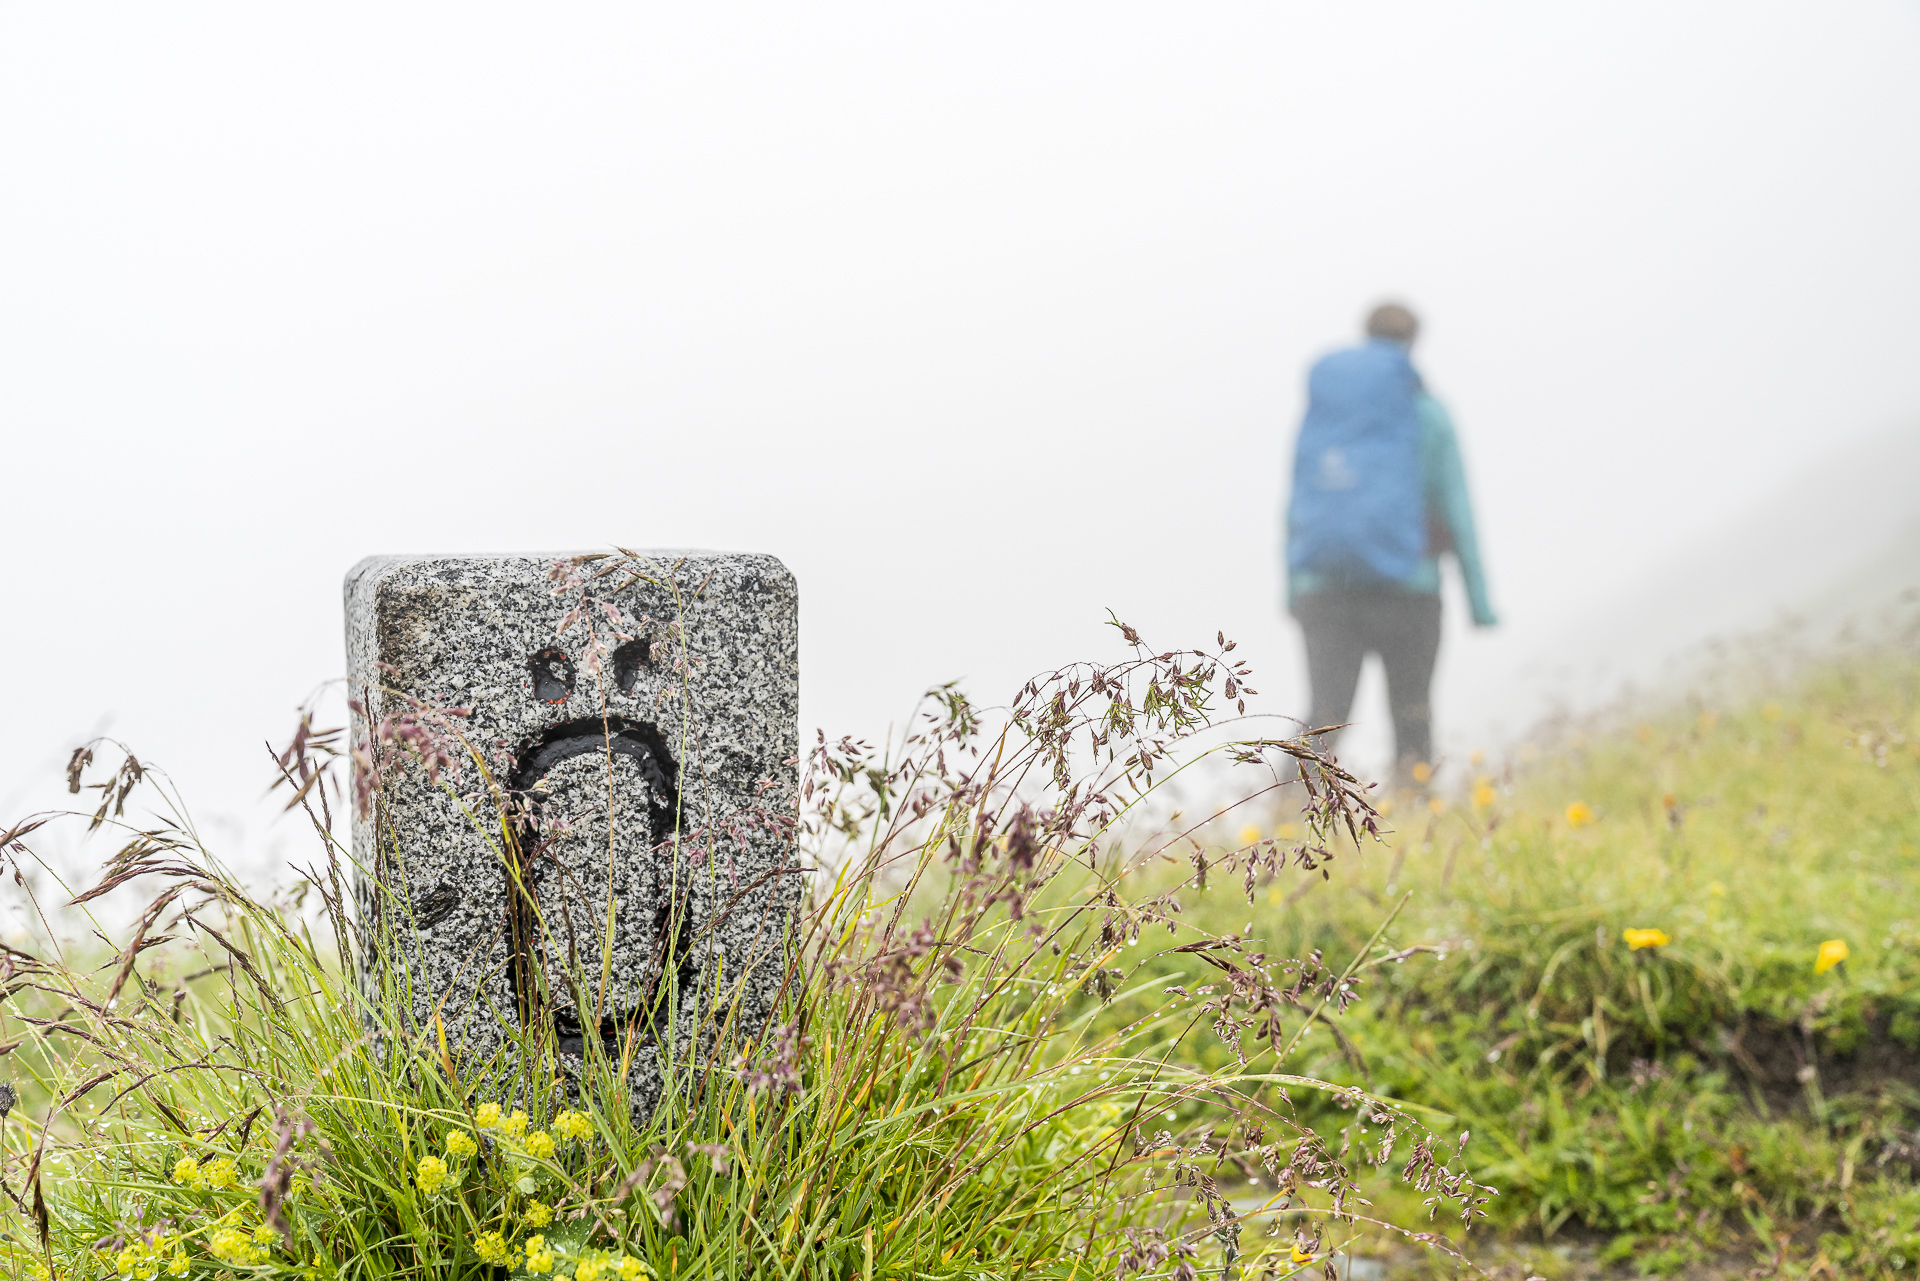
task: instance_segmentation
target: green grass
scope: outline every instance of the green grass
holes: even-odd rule
[[[843,743],[817,753],[797,843],[817,867],[773,1027],[736,1037],[719,1010],[715,1054],[675,1065],[660,1107],[636,1117],[619,1071],[599,1057],[575,1076],[531,1033],[501,1060],[477,1064],[406,1019],[392,992],[358,990],[316,899],[336,892],[343,850],[325,847],[306,904],[257,902],[186,826],[104,819],[123,871],[158,905],[143,929],[70,944],[14,939],[0,966],[0,1072],[22,1095],[0,1132],[0,1276],[416,1278],[872,1278],[1297,1276],[1428,1229],[1455,1241],[1480,1216],[1522,1241],[1582,1235],[1630,1270],[1673,1274],[1707,1258],[1794,1276],[1902,1277],[1920,1262],[1919,1095],[1920,664],[1908,653],[1857,655],[1750,698],[1583,730],[1447,804],[1395,797],[1383,842],[1335,839],[1368,816],[1338,775],[1306,760],[1322,801],[1303,819],[1272,772],[1300,743],[1215,748],[1240,757],[1246,802],[1220,822],[1164,821],[1163,790],[1233,696],[1223,647],[1063,670],[1024,689],[1004,717],[987,719],[951,690],[939,690],[912,738],[880,754]],[[1239,839],[1245,812],[1274,807],[1259,842]],[[1845,963],[1815,972],[1822,942],[1846,941]],[[1660,930],[1664,944],[1630,949],[1627,930]],[[107,795],[153,786],[122,768]]]
[[[770,1028],[741,1030],[727,1007],[689,1040],[717,1042],[705,1059],[672,1063],[660,1105],[637,1116],[623,1075],[590,1037],[584,1071],[563,1068],[550,1030],[523,1032],[499,1059],[475,1063],[434,1026],[412,1026],[394,977],[368,991],[347,980],[358,935],[341,927],[346,853],[325,837],[305,902],[262,903],[232,879],[186,823],[136,824],[118,805],[154,779],[125,764],[106,783],[101,832],[122,845],[101,879],[151,903],[136,926],[77,943],[17,939],[0,972],[0,1063],[22,1096],[0,1131],[0,1276],[220,1280],[290,1274],[322,1281],[401,1278],[822,1278],[1161,1277],[1193,1281],[1198,1268],[1296,1274],[1369,1227],[1354,1182],[1377,1159],[1429,1184],[1456,1222],[1484,1215],[1484,1192],[1421,1125],[1390,1105],[1296,1072],[1296,1040],[1342,978],[1342,961],[1284,969],[1182,917],[1232,884],[1194,864],[1172,882],[1159,872],[1187,843],[1121,838],[1236,691],[1230,649],[1155,654],[1128,632],[1136,657],[1107,667],[1075,666],[1028,685],[1005,715],[987,720],[949,689],[890,755],[823,743],[808,777],[796,851],[819,868],[792,932],[781,1003]],[[1231,748],[1253,790],[1270,789],[1280,761],[1303,756],[1322,785],[1312,843],[1322,846],[1367,817],[1339,776],[1321,773],[1302,744],[1254,743]],[[1337,1149],[1301,1118],[1322,1091],[1373,1130],[1367,1153]],[[485,755],[464,748],[439,777],[455,794],[488,795]],[[1240,1215],[1222,1188],[1261,1172],[1279,1195],[1263,1216]],[[489,815],[477,827],[511,842],[514,825]],[[1199,992],[1205,976],[1224,974],[1226,991]]]
[[[1499,1188],[1495,1221],[1531,1233],[1600,1232],[1613,1256],[1648,1272],[1671,1272],[1711,1255],[1751,1251],[1770,1259],[1779,1234],[1792,1234],[1789,1269],[1826,1258],[1846,1276],[1909,1275],[1920,1261],[1920,1194],[1912,1185],[1920,1075],[1920,667],[1910,652],[1883,652],[1836,660],[1770,692],[1719,707],[1694,706],[1570,735],[1529,762],[1444,805],[1407,795],[1384,807],[1395,832],[1323,886],[1285,906],[1294,886],[1279,882],[1257,893],[1264,946],[1294,956],[1314,947],[1341,956],[1362,945],[1389,903],[1409,898],[1377,950],[1433,949],[1371,971],[1362,1002],[1338,1021],[1364,1071],[1327,1035],[1311,1039],[1310,1070],[1428,1109],[1436,1125],[1470,1131],[1475,1176]],[[1819,947],[1830,939],[1847,944],[1846,962],[1816,974]],[[1627,929],[1659,929],[1671,941],[1635,951],[1622,938]],[[1239,908],[1213,917],[1239,927]]]

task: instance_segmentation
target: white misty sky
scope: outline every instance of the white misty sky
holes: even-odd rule
[[[779,554],[802,582],[806,724],[872,732],[951,676],[996,699],[1037,668],[1118,649],[1099,625],[1109,606],[1163,645],[1239,636],[1272,712],[1301,710],[1295,635],[1277,608],[1276,520],[1305,367],[1385,294],[1407,298],[1429,324],[1416,357],[1460,424],[1503,632],[1449,635],[1439,732],[1455,749],[1537,647],[1847,441],[1917,421],[1920,375],[1920,6],[1908,0],[1819,3],[1261,4],[649,5],[10,6],[0,11],[0,586],[0,794],[11,813],[56,797],[56,766],[87,733],[108,730],[167,766],[203,815],[243,814],[267,781],[260,740],[285,734],[299,699],[342,668],[341,575],[368,552],[713,545]]]

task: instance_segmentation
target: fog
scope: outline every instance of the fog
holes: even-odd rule
[[[167,767],[197,812],[263,860],[264,739],[284,737],[300,700],[342,669],[340,577],[369,552],[710,546],[776,553],[802,584],[804,724],[877,734],[929,683],[957,677],[990,702],[1042,667],[1119,652],[1109,608],[1162,646],[1238,637],[1268,712],[1304,714],[1297,633],[1280,608],[1277,523],[1307,362],[1351,337],[1373,301],[1404,297],[1427,323],[1415,358],[1459,425],[1501,629],[1473,634],[1451,594],[1435,725],[1443,750],[1499,749],[1554,700],[1592,697],[1613,675],[1822,592],[1825,568],[1777,581],[1771,547],[1801,548],[1841,579],[1911,528],[1920,388],[1920,4],[1662,4],[1417,4],[617,6],[11,6],[0,11],[0,578],[9,608],[0,641],[0,818],[60,799],[59,764],[89,734],[111,733]],[[1384,708],[1370,683],[1351,750],[1377,753]],[[1675,616],[1707,584],[1726,607]],[[1746,538],[1792,520],[1797,539]]]

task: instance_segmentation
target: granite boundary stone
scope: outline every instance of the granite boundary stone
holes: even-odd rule
[[[798,589],[789,570],[768,555],[670,551],[604,558],[556,581],[555,565],[582,565],[569,555],[373,556],[347,574],[345,593],[354,745],[379,761],[377,788],[352,823],[363,984],[404,974],[415,1029],[441,1019],[450,1043],[469,1063],[493,1058],[527,1017],[551,1021],[564,1061],[575,1061],[596,1033],[617,1060],[623,1037],[638,1045],[629,1074],[637,1109],[658,1100],[663,1048],[679,1063],[712,1055],[716,1011],[733,1019],[735,1037],[757,1035],[776,1002],[801,876],[792,865],[791,820],[798,800]],[[449,719],[512,797],[531,895],[512,894],[498,817],[479,768],[458,755],[437,781],[415,756],[373,749],[380,725],[403,725],[419,708],[469,710]]]

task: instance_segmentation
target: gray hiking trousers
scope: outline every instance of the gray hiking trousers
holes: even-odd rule
[[[1304,634],[1311,694],[1310,727],[1340,724],[1349,718],[1363,661],[1368,653],[1379,654],[1385,670],[1398,761],[1402,775],[1414,762],[1431,761],[1430,687],[1440,644],[1440,596],[1389,589],[1330,590],[1296,597],[1291,609]]]

